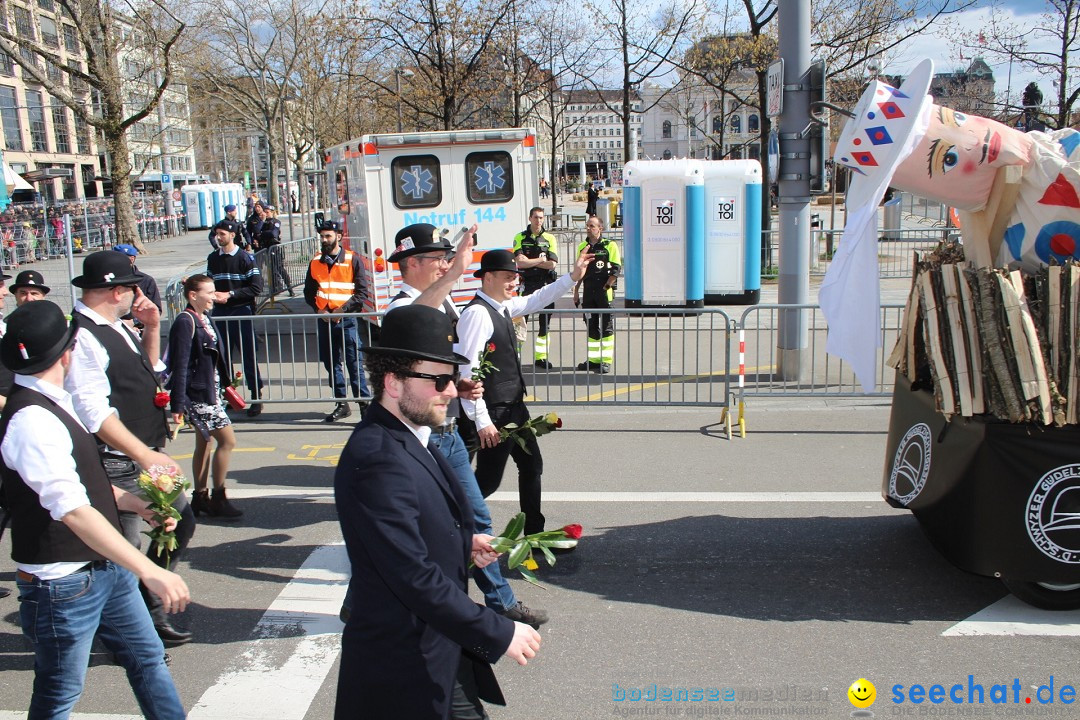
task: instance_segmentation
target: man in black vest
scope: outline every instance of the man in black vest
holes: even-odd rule
[[[76,302],[72,323],[78,328],[78,340],[65,384],[81,421],[98,438],[103,464],[113,484],[129,492],[136,492],[140,470],[156,464],[179,469],[173,460],[161,452],[169,433],[167,417],[168,395],[161,392],[157,373],[165,368],[160,359],[160,314],[157,307],[139,290],[140,276],[124,254],[108,250],[90,254],[84,261],[83,274],[71,282],[82,290],[82,299]],[[186,643],[192,634],[174,627],[152,594],[143,592],[160,637],[171,646]],[[179,545],[170,560],[180,559],[195,529],[195,518],[184,494],[174,506],[183,515],[176,532]],[[121,513],[122,532],[135,548],[141,546],[141,518],[130,513]],[[145,326],[141,339],[120,320],[128,312]],[[167,560],[151,548],[149,558],[163,564]]]
[[[463,312],[458,324],[458,352],[469,359],[469,364],[462,367],[462,376],[470,376],[482,350],[494,343],[494,349],[486,356],[496,369],[484,378],[484,398],[474,401],[462,399],[462,407],[476,425],[480,448],[477,455],[476,478],[485,498],[499,488],[508,456],[512,456],[518,468],[520,509],[526,514],[525,534],[543,532],[545,519],[541,511],[541,489],[542,459],[535,436],[528,436],[526,451],[511,439],[500,441],[499,430],[509,423],[521,424],[529,420],[529,413],[524,401],[525,388],[512,318],[538,311],[570,291],[574,283],[582,277],[593,256],[584,252],[578,256],[573,271],[527,297],[514,297],[519,273],[512,254],[505,250],[490,250],[483,256],[480,269],[473,274],[481,278],[482,288]]]
[[[35,651],[35,678],[28,718],[67,717],[80,696],[94,638],[99,637],[127,671],[144,716],[159,720],[182,720],[186,715],[164,659],[164,651],[137,591],[137,575],[167,612],[184,610],[191,597],[182,578],[153,564],[120,536],[118,509],[152,517],[144,500],[109,485],[94,439],[77,418],[70,396],[63,388],[65,371],[70,365],[76,327],[69,325],[59,307],[48,301],[27,303],[11,314],[7,333],[0,342],[0,359],[16,373],[15,388],[0,418],[0,450],[4,490],[13,514],[12,557],[16,561],[22,630]]]

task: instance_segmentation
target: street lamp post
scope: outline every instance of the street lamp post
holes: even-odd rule
[[[409,70],[400,68],[394,68],[397,102],[397,127],[398,133],[403,133],[403,120],[401,94],[401,77],[413,77],[413,72]]]

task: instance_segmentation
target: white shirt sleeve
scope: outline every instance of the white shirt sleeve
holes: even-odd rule
[[[74,407],[79,418],[91,433],[96,433],[110,414],[119,414],[109,403],[111,388],[106,372],[109,360],[106,350],[92,333],[80,331],[76,335],[77,339],[72,355],[72,360],[64,381],[64,389],[71,394]]]
[[[539,311],[567,293],[573,288],[574,282],[569,274],[564,274],[554,282],[527,296],[516,296],[508,299],[503,305],[509,310],[512,317],[524,316]]]
[[[52,413],[42,407],[28,406],[20,410],[12,417],[0,448],[3,461],[8,467],[17,472],[31,490],[38,494],[42,506],[58,522],[71,511],[90,504],[85,488],[80,480],[72,453],[73,447],[69,432],[62,422]]]
[[[463,312],[457,326],[458,341],[455,345],[454,351],[470,359],[469,363],[459,368],[462,377],[470,377],[479,357],[480,352],[492,335],[494,330],[489,313],[480,305],[473,305],[466,308]],[[461,398],[462,410],[476,423],[478,430],[492,425],[484,399],[473,401]]]

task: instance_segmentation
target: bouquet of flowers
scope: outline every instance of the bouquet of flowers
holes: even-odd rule
[[[527,434],[531,433],[535,438],[549,433],[561,428],[563,423],[556,413],[551,412],[544,415],[533,418],[519,426],[515,423],[509,423],[499,430],[500,441],[512,438],[522,449],[531,454],[527,444]]]
[[[494,351],[496,346],[493,342],[489,342],[483,349],[480,354],[471,374],[471,378],[474,382],[478,382],[491,373],[499,369],[489,360],[489,355]]]
[[[509,569],[518,569],[526,580],[540,587],[540,584],[532,571],[539,567],[533,556],[534,549],[540,551],[550,566],[555,565],[556,559],[551,549],[571,549],[576,547],[578,540],[582,535],[582,526],[578,524],[567,525],[560,529],[522,536],[526,517],[524,512],[519,512],[508,524],[502,533],[489,543],[496,552],[503,553],[508,552],[507,565]]]
[[[156,525],[143,533],[149,537],[156,547],[158,556],[165,554],[167,569],[170,553],[177,548],[178,542],[174,532],[165,530],[165,522],[169,517],[179,521],[182,515],[171,505],[190,484],[182,474],[174,474],[169,468],[159,465],[154,465],[141,471],[138,479],[138,483],[145,499],[150,502],[149,509],[153,514]]]

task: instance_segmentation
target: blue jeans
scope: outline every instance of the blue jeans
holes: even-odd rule
[[[347,369],[353,398],[370,397],[371,394],[359,362],[358,350],[366,345],[363,336],[358,336],[357,323],[356,318],[346,318],[336,323],[330,323],[320,319],[317,323],[317,339],[320,358],[328,374],[335,398],[346,398],[346,391],[344,370]]]
[[[430,440],[442,453],[455,473],[473,510],[475,532],[494,535],[490,513],[479,488],[469,460],[469,456],[465,444],[456,430],[446,433],[432,432]],[[503,576],[498,562],[494,562],[482,569],[473,568],[473,577],[479,589],[483,592],[486,605],[499,613],[515,606],[517,601],[513,591]]]
[[[17,575],[21,625],[35,652],[35,680],[27,720],[66,719],[81,695],[95,633],[125,668],[143,715],[152,720],[183,720],[186,715],[164,658],[164,647],[157,635],[132,573],[110,562],[103,567],[80,571],[56,580],[26,580]]]

